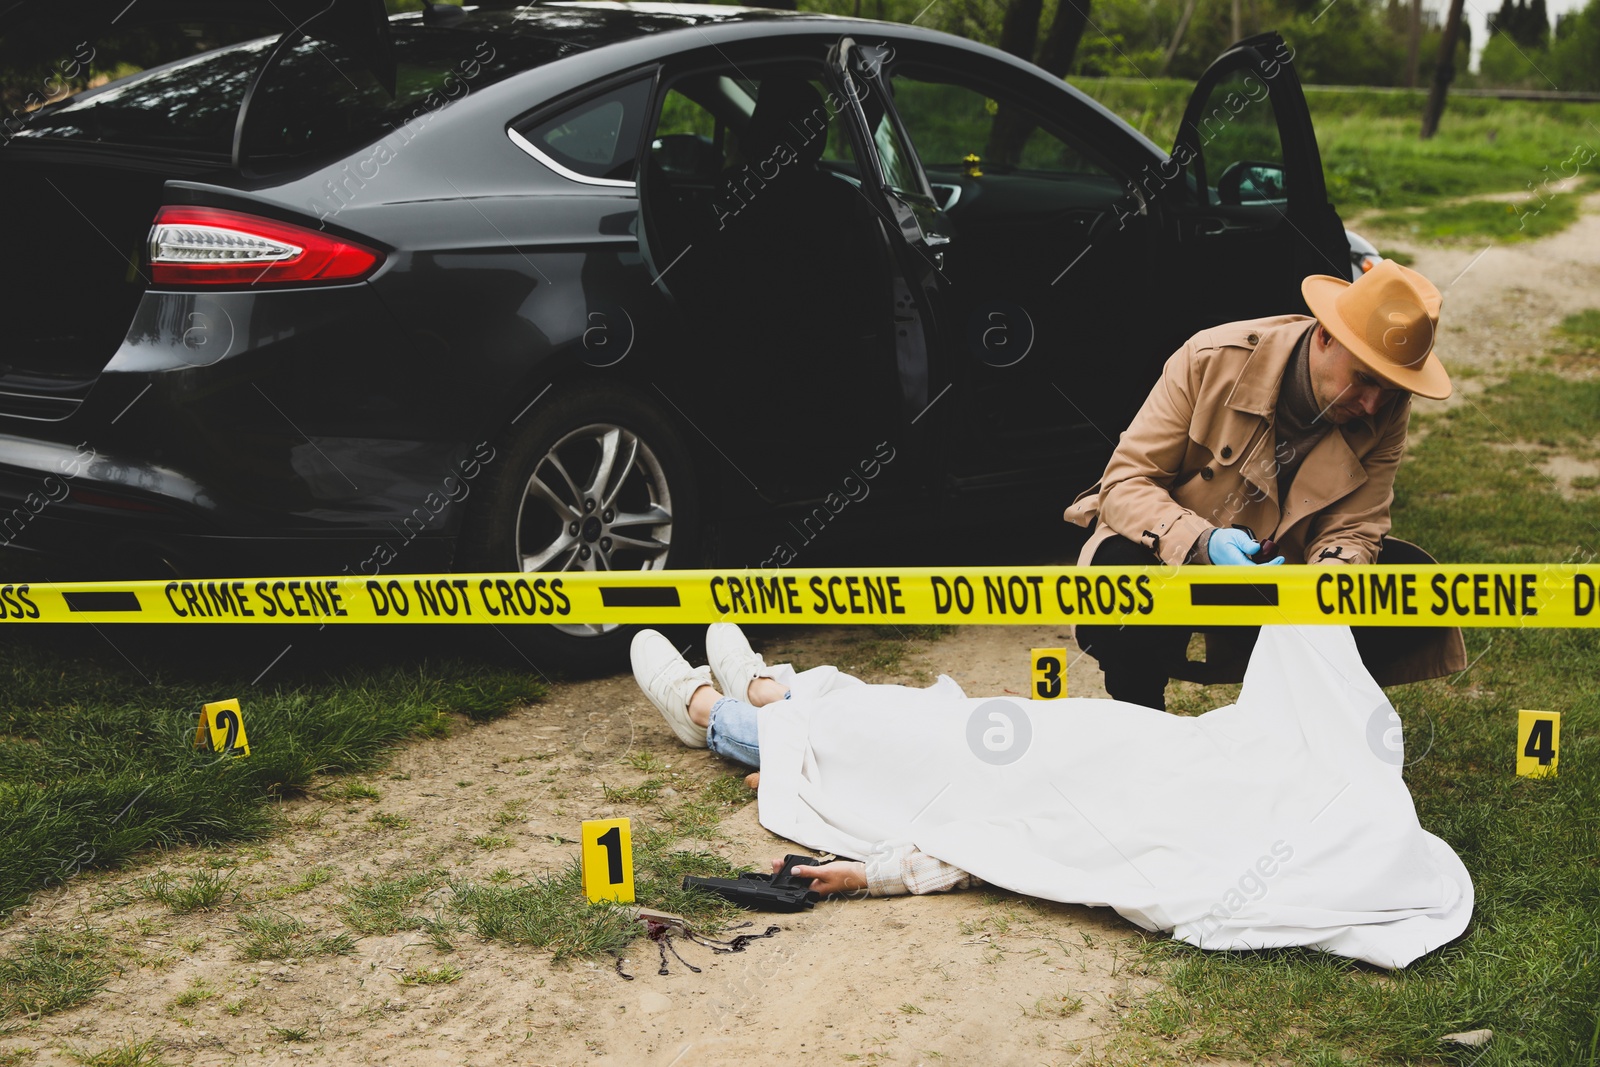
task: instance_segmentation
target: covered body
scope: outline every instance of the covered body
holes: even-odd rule
[[[946,676],[929,689],[867,685],[827,667],[796,675],[791,699],[761,712],[760,820],[766,828],[811,848],[861,858],[904,843],[1001,887],[1051,900],[1112,907],[1134,923],[1211,950],[1307,945],[1387,967],[1401,967],[1461,934],[1470,917],[1474,893],[1469,875],[1451,847],[1421,827],[1402,777],[1403,747],[1398,716],[1360,661],[1348,628],[1267,627],[1261,632],[1238,703],[1195,717],[1181,717],[1106,699],[1072,699],[1041,704],[1015,698],[969,698]]]

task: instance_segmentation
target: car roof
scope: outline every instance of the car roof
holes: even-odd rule
[[[493,32],[559,39],[565,43],[593,48],[669,31],[732,24],[752,24],[802,21],[861,22],[827,14],[703,3],[617,2],[613,0],[553,0],[541,3],[491,3],[463,5],[464,17],[449,25],[463,32]],[[390,23],[396,26],[427,19],[420,11],[390,15]]]

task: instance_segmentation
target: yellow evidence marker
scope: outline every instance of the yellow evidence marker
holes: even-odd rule
[[[1060,699],[1067,697],[1066,674],[1066,648],[1033,648],[1030,655],[1031,673],[1031,695],[1033,699]]]
[[[585,820],[580,827],[583,886],[590,903],[606,900],[629,904],[635,900],[633,860],[631,845],[631,824],[628,818],[605,820]]]
[[[250,752],[248,739],[242,719],[242,711],[236,698],[203,705],[195,737],[196,748],[208,745],[214,751],[225,754],[231,751],[237,756],[248,756]]]
[[[1560,713],[1520,709],[1517,739],[1516,775],[1534,777],[1556,776],[1557,772],[1560,731]]]

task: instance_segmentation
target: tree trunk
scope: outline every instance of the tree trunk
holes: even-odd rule
[[[1032,62],[1037,41],[1039,24],[1042,12],[1042,0],[1012,0],[1007,6],[1003,21],[999,48],[1027,62]]]
[[[993,118],[982,162],[998,168],[1014,166],[1020,156],[1022,145],[1033,128],[1032,120],[1001,102]],[[1033,61],[1042,9],[1042,0],[1011,0],[1006,9],[999,48],[1028,62]]]
[[[1430,139],[1436,131],[1445,103],[1448,86],[1454,75],[1454,60],[1462,16],[1463,0],[1452,0],[1443,32],[1439,56],[1434,74],[1433,83],[1422,122],[1420,137],[1424,140]]]
[[[1069,72],[1089,19],[1091,0],[1060,0],[1060,4],[1039,53],[1038,65],[1057,78],[1064,78]]]
[[[1165,75],[1182,42],[1184,36],[1197,4],[1197,0],[1187,0],[1172,39],[1166,51],[1159,73]]]
[[[1232,41],[1237,42],[1243,38],[1242,21],[1242,0],[1232,0],[1231,19]]]
[[[1406,73],[1405,84],[1407,88],[1415,88],[1417,83],[1421,34],[1421,0],[1411,0],[1409,18]]]

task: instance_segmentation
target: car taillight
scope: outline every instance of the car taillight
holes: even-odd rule
[[[223,209],[168,206],[158,212],[149,237],[149,255],[154,285],[257,285],[287,283],[348,282],[369,275],[383,259],[381,252],[308,228]]]

